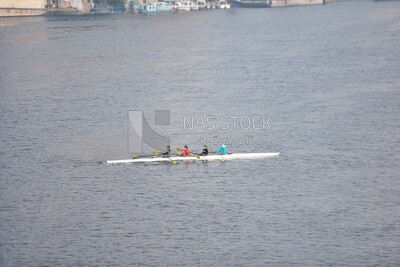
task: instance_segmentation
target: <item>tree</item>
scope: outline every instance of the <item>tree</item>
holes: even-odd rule
[[[94,4],[97,4],[103,6],[121,6],[125,5],[125,0],[94,0]]]

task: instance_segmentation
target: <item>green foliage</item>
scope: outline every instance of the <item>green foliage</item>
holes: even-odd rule
[[[105,6],[120,6],[125,5],[125,0],[94,0],[94,4]]]

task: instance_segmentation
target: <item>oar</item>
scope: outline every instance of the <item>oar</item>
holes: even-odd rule
[[[132,156],[132,159],[139,159],[141,157],[149,158],[151,157],[155,157],[155,155],[145,155],[143,156]],[[170,161],[175,165],[176,164],[176,160],[173,160],[168,157],[164,157],[166,158]]]
[[[195,157],[198,159],[202,158],[200,157],[203,156],[204,160],[202,161],[206,162],[207,160],[207,158],[203,155],[201,154],[199,154]]]
[[[176,160],[172,160],[169,156],[165,155],[164,154],[164,158],[166,158],[170,161],[175,165],[176,164]]]
[[[134,159],[147,158],[152,158],[155,156],[153,155],[135,155],[130,158]]]
[[[158,157],[155,155],[151,154],[149,155],[136,155],[132,156],[132,159],[147,158]]]
[[[173,160],[169,157],[165,157],[172,162],[172,164],[176,165],[175,164],[177,163],[176,160]]]

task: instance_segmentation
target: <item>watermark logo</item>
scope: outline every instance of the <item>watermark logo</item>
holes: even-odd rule
[[[143,111],[139,110],[134,111],[128,111],[128,152],[135,154],[139,153],[143,153],[143,147],[144,143],[157,150],[161,150],[166,148],[170,143],[170,139],[158,133],[149,125],[144,116]],[[155,125],[170,125],[170,110],[155,110]]]
[[[183,129],[186,130],[243,130],[271,130],[270,121],[272,117],[262,116],[222,116],[218,117],[214,116],[208,116],[204,117],[200,116],[191,116],[189,117],[183,117]]]

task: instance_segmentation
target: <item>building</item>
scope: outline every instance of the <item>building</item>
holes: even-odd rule
[[[89,13],[91,8],[93,8],[94,5],[93,0],[51,0],[54,4],[53,3],[52,7],[60,9],[60,10],[65,9],[74,9],[79,12],[82,13]]]
[[[91,8],[95,7],[94,6],[93,0],[59,0],[59,1],[64,3],[62,4],[66,7],[70,7],[75,9],[80,12],[85,13],[89,13]]]

